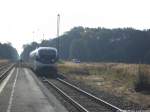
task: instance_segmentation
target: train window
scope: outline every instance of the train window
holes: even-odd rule
[[[49,56],[56,56],[56,51],[48,49],[41,49],[43,50],[39,50],[39,55],[42,56],[46,55]]]

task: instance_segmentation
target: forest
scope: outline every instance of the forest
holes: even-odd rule
[[[79,26],[80,27],[75,27],[71,29],[72,30],[66,32],[62,35],[56,38],[51,39],[47,40],[43,40],[39,43],[35,42],[33,42],[29,44],[23,45],[24,50],[23,51],[21,55],[22,59],[27,60],[29,59],[29,54],[30,52],[38,47],[43,46],[47,46],[56,47],[59,51],[59,55],[60,59],[65,60],[78,59],[83,62],[114,62],[135,63],[150,63],[150,30],[139,30],[131,28],[118,28],[114,29],[100,28],[86,28]]]
[[[0,59],[7,59],[13,61],[14,61],[18,60],[19,56],[17,50],[10,44],[12,43],[0,43]]]

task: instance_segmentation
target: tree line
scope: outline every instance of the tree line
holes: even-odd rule
[[[17,50],[10,44],[12,43],[0,43],[0,59],[8,59],[14,61],[16,61],[19,57]]]
[[[59,54],[60,58],[66,60],[70,60],[75,58],[80,60],[84,62],[117,62],[138,63],[150,63],[150,30],[138,30],[131,28],[119,28],[115,29],[99,28],[90,28],[78,27],[74,27],[74,28],[67,32],[57,38],[46,40],[41,41],[41,43],[32,42],[31,44],[27,44],[23,46],[24,50],[21,55],[21,56],[24,60],[28,60],[30,52],[40,46],[49,46],[59,48]]]

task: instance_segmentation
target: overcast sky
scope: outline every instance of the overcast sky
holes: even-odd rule
[[[138,29],[150,29],[150,13],[149,15],[150,8],[150,4],[149,0],[0,0],[0,42],[11,42],[14,47],[16,47],[20,54],[22,50],[22,45],[28,43],[32,42],[33,40],[38,42],[44,38],[45,39],[52,38],[56,37],[56,28],[57,14],[60,13],[60,34],[62,34],[67,31],[68,31],[75,26],[94,27],[119,28],[126,27],[132,27]]]

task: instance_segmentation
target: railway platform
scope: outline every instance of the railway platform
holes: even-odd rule
[[[0,83],[0,112],[67,112],[66,108],[55,98],[55,96],[48,91],[34,74],[32,71],[26,68],[24,68],[14,67],[9,73],[7,77]]]

